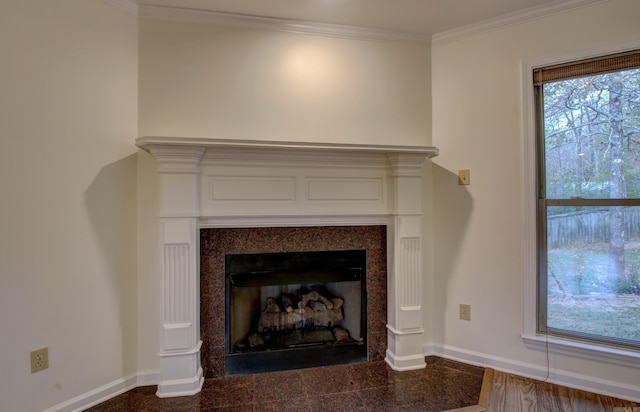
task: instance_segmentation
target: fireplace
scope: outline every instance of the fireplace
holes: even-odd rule
[[[201,313],[202,361],[206,377],[221,377],[225,375],[344,363],[360,362],[385,359],[387,345],[387,293],[387,227],[382,225],[363,225],[359,226],[270,227],[264,228],[214,228],[200,230],[201,260]],[[345,320],[340,326],[349,331],[352,339],[320,345],[302,346],[283,352],[282,348],[276,350],[272,347],[262,352],[234,349],[234,345],[252,331],[252,326],[240,319],[233,327],[228,298],[233,290],[230,275],[239,275],[239,283],[254,280],[252,272],[258,272],[256,282],[235,290],[252,297],[253,303],[237,310],[251,313],[256,325],[269,297],[280,298],[281,289],[294,294],[303,286],[310,290],[315,285],[325,285],[331,297],[344,298],[342,310]],[[274,286],[260,299],[257,283],[263,283],[274,271],[279,279],[273,282],[287,284]],[[247,257],[247,262],[237,263]],[[283,257],[285,262],[276,262]]]
[[[423,346],[422,261],[425,235],[422,216],[423,188],[423,167],[425,160],[438,154],[438,148],[382,145],[255,141],[150,136],[137,138],[136,144],[153,155],[157,161],[159,182],[158,229],[161,297],[159,358],[160,374],[157,395],[163,397],[193,395],[201,390],[205,376],[217,375],[225,370],[224,259],[201,259],[203,250],[226,250],[200,234],[210,231],[241,230],[253,228],[259,232],[315,227],[330,231],[338,227],[386,227],[386,251],[383,265],[386,269],[386,301],[375,303],[385,308],[386,317],[377,321],[385,323],[380,334],[386,338],[373,339],[371,324],[371,274],[368,248],[351,245],[336,247],[334,241],[345,236],[328,237],[321,240],[305,234],[295,242],[285,239],[277,244],[270,236],[271,249],[288,244],[288,249],[262,250],[265,243],[245,243],[243,237],[234,241],[237,250],[227,250],[225,254],[367,249],[367,356],[371,359],[372,344],[379,343],[386,362],[397,371],[416,369],[425,367]]]
[[[338,251],[239,254],[225,255],[226,302],[225,321],[225,359],[226,375],[283,370],[366,361],[366,250],[345,250]]]

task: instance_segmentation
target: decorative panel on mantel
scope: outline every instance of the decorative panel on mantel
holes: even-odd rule
[[[373,167],[362,164],[357,167],[350,163],[318,162],[311,167],[297,168],[289,162],[283,166],[279,158],[264,160],[257,165],[245,160],[239,160],[240,165],[215,164],[205,159],[202,166],[203,183],[201,201],[202,215],[222,216],[254,215],[257,207],[265,215],[275,215],[298,214],[302,211],[306,214],[324,215],[329,214],[370,214],[379,215],[386,214],[388,209],[387,187],[388,175],[386,168]]]

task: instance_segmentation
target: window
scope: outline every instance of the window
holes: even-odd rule
[[[537,332],[556,336],[640,350],[640,50],[570,63],[534,69],[533,74],[536,111],[537,177],[537,225],[538,267]]]

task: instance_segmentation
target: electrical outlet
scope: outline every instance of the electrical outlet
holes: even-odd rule
[[[470,171],[469,169],[465,169],[463,170],[459,170],[458,173],[458,185],[469,185],[470,183]]]
[[[33,373],[49,368],[48,359],[48,347],[43,348],[31,351],[30,354],[31,373]]]
[[[469,304],[460,304],[459,307],[459,317],[461,320],[465,320],[470,321],[471,319],[471,308]]]

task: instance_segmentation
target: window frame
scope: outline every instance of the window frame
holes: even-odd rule
[[[538,196],[542,170],[538,166],[539,143],[541,141],[536,134],[540,129],[537,124],[537,104],[543,103],[535,95],[533,84],[533,73],[535,69],[634,50],[640,49],[640,40],[568,54],[552,56],[521,62],[522,74],[523,140],[524,179],[523,190],[524,208],[523,213],[524,255],[524,318],[522,338],[526,347],[530,349],[541,350],[622,365],[640,367],[640,351],[627,347],[622,347],[592,340],[585,340],[582,336],[570,334],[554,335],[546,333],[538,314],[541,293],[546,294],[546,288],[542,288],[544,282],[539,282],[539,265],[546,265],[545,256],[540,253],[539,240],[546,235],[544,225],[538,225],[538,210],[541,206]]]

